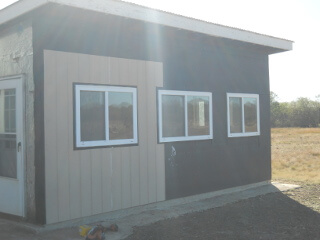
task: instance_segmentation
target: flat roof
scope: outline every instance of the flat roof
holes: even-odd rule
[[[292,41],[261,34],[249,31],[222,25],[211,23],[204,21],[167,12],[146,7],[135,4],[117,0],[35,0],[21,0],[0,11],[0,25],[4,24],[20,16],[36,9],[48,3],[54,3],[102,13],[120,16],[158,24],[205,34],[212,36],[230,39],[254,44],[279,49],[277,52],[292,50]]]

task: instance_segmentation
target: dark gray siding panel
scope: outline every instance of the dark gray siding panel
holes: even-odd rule
[[[43,49],[132,59],[156,61],[163,62],[164,76],[164,88],[175,90],[205,91],[213,93],[213,125],[214,139],[210,141],[202,141],[169,143],[165,143],[166,169],[166,198],[169,199],[197,194],[271,179],[270,156],[269,94],[268,56],[262,47],[237,41],[211,37],[204,35],[124,18],[55,5],[51,5],[41,10],[35,18],[34,23],[34,49],[41,62]],[[260,94],[261,135],[256,137],[227,138],[227,115],[226,92],[241,93],[253,93]],[[37,67],[36,76],[39,91],[43,88],[41,84],[43,77],[42,65]],[[177,155],[172,157],[172,146],[176,149]],[[40,103],[38,111],[42,117],[42,107]]]
[[[182,50],[184,54],[173,55],[170,59],[170,64],[165,64],[164,86],[168,89],[206,91],[213,92],[213,127],[214,139],[210,141],[203,141],[172,143],[166,143],[165,151],[166,159],[166,195],[168,199],[180,197],[243,185],[271,179],[270,158],[269,104],[268,61],[267,56],[249,55],[234,50],[230,53],[227,47],[207,51],[199,49],[187,48]],[[256,137],[227,138],[227,101],[226,92],[241,93],[259,93],[260,99],[261,135]],[[176,148],[176,156],[171,156],[172,147]]]

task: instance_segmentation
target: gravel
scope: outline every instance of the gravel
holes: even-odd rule
[[[125,240],[158,240],[156,239],[176,240],[181,239],[186,240],[191,239],[212,240],[216,239],[221,240],[230,240],[235,239],[239,240],[258,239],[265,240],[269,239],[312,240],[320,240],[320,185],[294,182],[302,187],[285,192],[272,193],[226,205],[222,207],[212,209],[201,212],[188,214],[172,219],[160,221],[150,225],[134,228],[134,233]]]

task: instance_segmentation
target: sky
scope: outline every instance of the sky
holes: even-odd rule
[[[219,24],[243,29],[294,41],[292,51],[269,55],[269,62],[270,89],[278,95],[280,101],[293,101],[300,97],[306,97],[314,100],[316,95],[320,95],[320,0],[240,0],[199,0],[195,1],[177,0],[126,0],[126,1],[149,7]],[[13,0],[0,0],[0,9],[17,1]]]

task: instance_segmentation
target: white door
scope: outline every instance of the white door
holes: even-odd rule
[[[21,75],[16,77],[4,78],[0,78],[0,212],[24,217],[24,172],[23,151],[24,147],[23,136],[23,90],[22,79]]]

